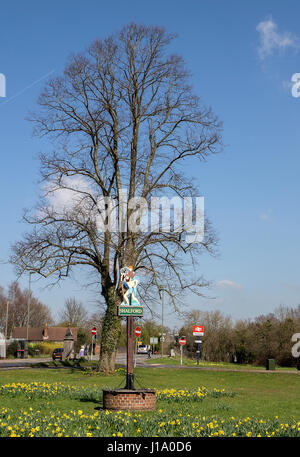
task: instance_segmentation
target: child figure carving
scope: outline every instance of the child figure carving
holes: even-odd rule
[[[122,287],[123,301],[122,306],[123,304],[128,305],[138,305],[140,304],[136,296],[136,289],[139,282],[138,278],[136,277],[135,276],[132,265],[128,267],[125,267],[121,269],[121,281]],[[130,295],[131,297],[131,304],[130,301]]]

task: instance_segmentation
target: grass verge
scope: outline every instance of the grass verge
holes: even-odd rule
[[[156,413],[108,413],[102,410],[102,388],[125,387],[125,368],[119,368],[113,376],[106,376],[69,368],[63,369],[8,370],[0,373],[0,399],[1,403],[0,416],[0,436],[35,436],[187,436],[295,436],[300,436],[299,377],[291,374],[283,374],[279,376],[273,373],[199,371],[190,369],[173,369],[170,377],[170,369],[135,368],[135,387],[153,387],[158,390],[157,409]],[[209,393],[197,399],[197,390]]]

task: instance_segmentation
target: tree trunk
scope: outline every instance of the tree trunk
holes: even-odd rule
[[[118,346],[121,328],[121,319],[117,315],[117,306],[120,302],[117,292],[113,286],[108,291],[106,297],[107,307],[103,323],[101,340],[100,361],[99,359],[98,371],[106,373],[113,373],[115,369],[115,363],[117,348]]]

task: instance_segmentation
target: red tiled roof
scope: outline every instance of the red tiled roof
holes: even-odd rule
[[[44,339],[43,334],[44,327],[34,328],[28,328],[28,341],[63,341],[67,331],[67,327],[48,327],[48,338]],[[12,338],[19,339],[27,339],[27,327],[14,327],[12,334]],[[77,341],[77,328],[70,328],[75,341]]]

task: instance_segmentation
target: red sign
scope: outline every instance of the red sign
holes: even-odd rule
[[[197,325],[193,326],[193,335],[196,336],[203,336],[204,334],[204,326],[195,326]]]
[[[135,336],[138,337],[141,335],[141,328],[140,327],[136,327],[135,330]]]
[[[179,344],[183,346],[186,344],[186,339],[182,337],[180,338],[179,339]]]
[[[97,333],[97,331],[96,327],[93,327],[91,330],[91,334],[94,335],[98,334]]]

